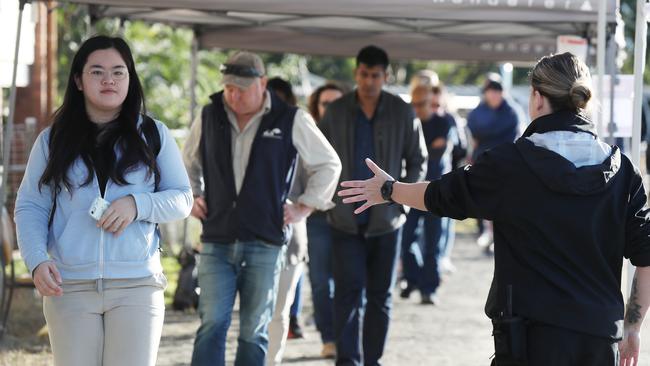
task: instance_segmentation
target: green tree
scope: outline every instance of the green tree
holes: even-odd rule
[[[343,82],[348,84],[352,82],[353,78],[353,74],[355,67],[355,59],[351,57],[315,56],[307,56],[307,66],[310,71],[329,80]]]
[[[93,25],[94,30],[93,34],[101,34],[112,35],[123,34],[131,46],[140,79],[143,85],[148,113],[164,122],[171,128],[186,126],[190,123],[190,66],[192,31],[185,28],[177,28],[160,24],[150,24],[138,21],[128,21],[121,25],[116,19],[101,19]],[[63,4],[58,9],[59,42],[58,47],[58,104],[62,102],[72,59],[80,44],[91,34],[88,22],[88,11],[86,6]],[[221,77],[218,67],[225,61],[226,55],[222,52],[200,51],[198,55],[197,83],[196,93],[198,106],[208,102],[209,95],[218,90]]]
[[[627,57],[623,66],[622,73],[631,74],[634,72],[634,60],[636,17],[636,0],[621,0],[620,8],[622,17],[625,24],[625,33]],[[646,70],[644,74],[644,84],[650,84],[650,60],[646,49]],[[650,42],[650,37],[646,40]]]

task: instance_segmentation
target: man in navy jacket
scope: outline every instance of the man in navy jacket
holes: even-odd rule
[[[236,295],[240,297],[240,331],[235,365],[264,366],[268,343],[267,326],[272,317],[284,250],[289,234],[286,225],[302,220],[315,209],[326,210],[334,206],[331,201],[340,171],[340,162],[334,150],[318,129],[308,113],[285,103],[267,90],[264,66],[258,55],[238,51],[222,67],[224,90],[211,96],[211,103],[204,107],[199,120],[194,122],[184,149],[184,158],[195,198],[192,215],[202,220],[203,228],[201,239],[203,243],[198,277],[201,290],[199,308],[201,320],[194,346],[192,365],[224,365],[226,336]],[[298,154],[309,176],[304,193],[293,204],[287,201]]]

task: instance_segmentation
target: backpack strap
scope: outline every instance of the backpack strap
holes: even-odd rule
[[[161,148],[161,138],[157,127],[155,122],[152,118],[147,115],[143,115],[143,121],[140,127],[141,132],[144,136],[147,143],[153,154],[156,158],[160,152]],[[155,185],[155,190],[158,191],[158,183],[157,179]]]
[[[161,140],[159,132],[155,122],[151,117],[145,114],[143,117],[143,121],[140,127],[140,129],[146,140],[148,146],[153,153],[154,157],[157,157],[160,152],[161,148]],[[155,227],[156,234],[158,235],[159,241],[158,249],[161,253],[163,252],[162,243],[162,235],[159,224],[156,222]],[[155,191],[158,191],[158,179],[155,179]]]
[[[143,115],[144,120],[140,128],[146,139],[148,145],[152,150],[154,157],[158,155],[161,149],[161,140],[159,132],[155,122],[152,118],[147,115]]]

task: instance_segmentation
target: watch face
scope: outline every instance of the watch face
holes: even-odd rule
[[[392,190],[392,181],[388,180],[382,185],[382,186],[380,191],[383,199],[389,201],[387,200],[391,200]]]

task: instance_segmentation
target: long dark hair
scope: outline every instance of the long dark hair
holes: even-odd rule
[[[88,170],[88,174],[81,186],[89,185],[93,179],[95,168],[91,157],[95,144],[97,126],[90,121],[86,111],[83,92],[76,87],[75,78],[81,79],[84,67],[90,54],[96,50],[115,49],[121,56],[127,67],[129,80],[129,89],[116,121],[110,123],[116,125],[107,132],[106,140],[111,148],[101,151],[109,155],[104,157],[108,164],[107,176],[119,185],[128,185],[124,174],[135,169],[141,163],[148,168],[147,179],[153,174],[156,184],[159,182],[160,176],[155,154],[142,138],[137,125],[138,121],[146,111],[142,87],[136,72],[131,50],[125,41],[119,37],[95,36],[83,42],[73,59],[63,102],[54,114],[49,141],[49,155],[47,165],[39,182],[39,186],[51,184],[58,193],[63,185],[71,192],[73,188],[67,172],[77,159],[81,158]],[[114,146],[119,148],[121,153],[118,161]]]
[[[329,90],[336,90],[344,94],[344,90],[341,86],[333,82],[329,82],[317,88],[310,96],[308,102],[308,109],[310,113],[316,122],[319,123],[322,117],[319,113],[318,105],[320,101],[320,96],[324,91]]]

